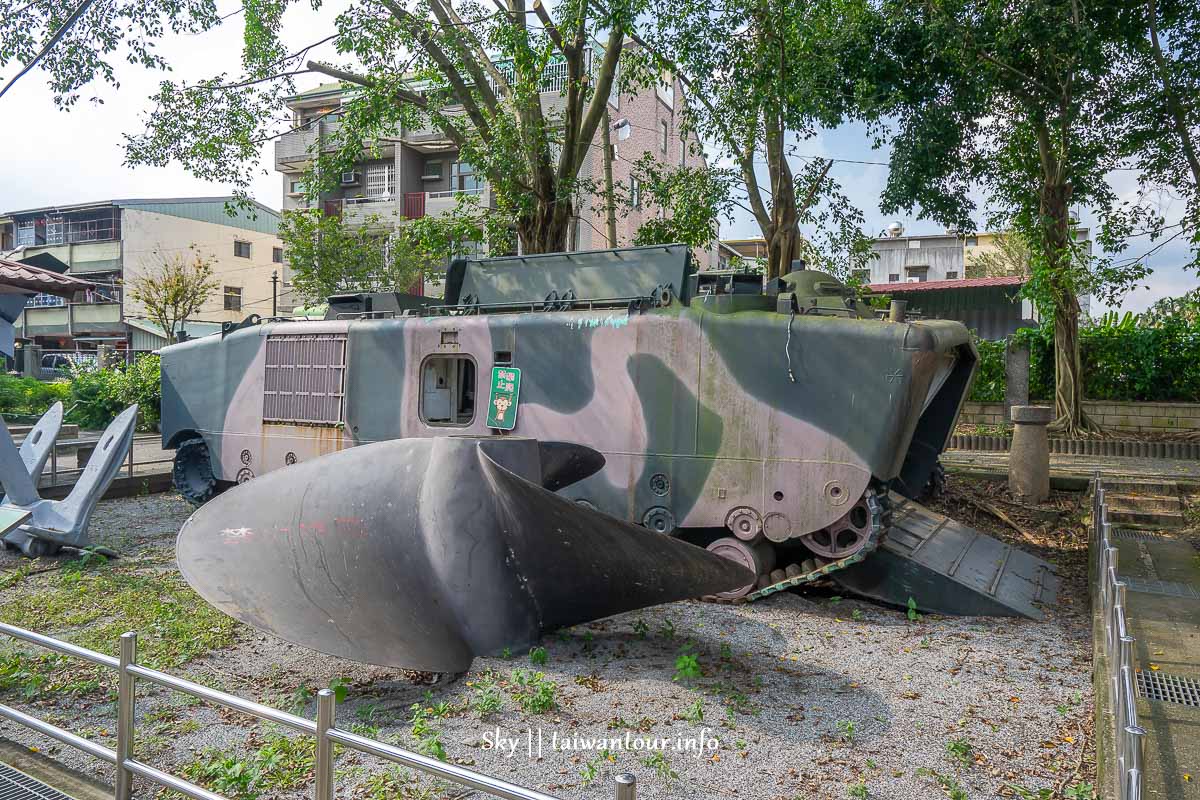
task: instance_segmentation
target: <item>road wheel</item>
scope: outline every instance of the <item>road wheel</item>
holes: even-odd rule
[[[213,473],[210,453],[204,438],[197,437],[183,441],[176,451],[173,468],[173,483],[178,493],[195,506],[201,506],[219,493],[218,483]]]

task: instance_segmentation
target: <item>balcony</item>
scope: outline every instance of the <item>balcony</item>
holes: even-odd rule
[[[335,149],[335,143],[341,123],[337,118],[311,122],[306,128],[291,131],[274,140],[276,171],[286,171],[307,168],[319,140],[322,151],[329,152]]]
[[[437,215],[447,213],[457,205],[459,195],[479,195],[481,205],[488,205],[491,199],[489,189],[485,186],[475,189],[432,192],[408,192],[394,198],[353,198],[326,200],[321,203],[326,216],[339,216],[349,225],[364,225],[373,224],[380,228],[389,227],[401,221],[418,219],[428,215]]]
[[[48,245],[42,245],[27,248],[24,252],[23,259],[46,253],[69,267],[69,274],[75,275],[90,273],[120,271],[122,266],[122,250],[120,241],[103,241]]]
[[[362,198],[347,198],[341,201],[342,205],[341,211],[344,222],[353,225],[359,225],[374,223],[385,227],[396,222],[399,217],[399,205],[396,197],[372,198],[364,197]],[[378,218],[377,224],[375,218]]]
[[[63,306],[27,307],[15,325],[17,335],[26,338],[38,336],[81,336],[124,333],[121,317],[121,305],[117,303],[72,303]]]

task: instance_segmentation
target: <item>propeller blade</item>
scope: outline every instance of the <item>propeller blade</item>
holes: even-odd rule
[[[726,591],[754,579],[743,567],[704,550],[571,502],[544,488],[546,448],[535,440],[507,436],[395,440],[362,446],[272,472],[229,490],[196,511],[180,532],[177,550],[181,573],[204,598],[222,611],[263,631],[319,651],[367,663],[441,672],[464,671],[476,656],[532,646],[544,632],[640,607]],[[595,459],[582,451],[556,464]],[[582,474],[578,467],[558,475]]]

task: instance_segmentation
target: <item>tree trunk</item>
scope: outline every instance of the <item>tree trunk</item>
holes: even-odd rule
[[[558,210],[554,204],[538,203],[532,216],[518,219],[516,226],[523,254],[537,254],[565,252],[567,248],[572,219],[569,206],[565,210]]]
[[[1078,330],[1079,326],[1080,308],[1071,276],[1072,245],[1073,235],[1069,210],[1071,186],[1058,183],[1043,187],[1041,207],[1044,223],[1044,256],[1050,272],[1049,281],[1052,286],[1052,309],[1054,317],[1055,383],[1055,421],[1048,427],[1071,437],[1100,432],[1100,428],[1083,410],[1083,384]]]

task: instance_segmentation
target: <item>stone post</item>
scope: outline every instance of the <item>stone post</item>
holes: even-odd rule
[[[1011,418],[1015,427],[1009,457],[1009,489],[1012,494],[1029,503],[1043,502],[1049,495],[1049,454],[1047,426],[1054,418],[1054,408],[1047,406],[1014,405],[1011,410]]]
[[[42,347],[33,343],[25,347],[25,353],[24,374],[39,380],[41,375],[40,366],[42,355]]]
[[[112,345],[106,345],[102,344],[97,346],[97,366],[102,369],[106,369],[114,365],[114,349]]]
[[[1011,334],[1006,340],[1005,355],[1006,386],[1004,403],[1006,417],[1009,421],[1013,421],[1011,411],[1014,406],[1029,405],[1029,395],[1030,352],[1028,346],[1017,343]]]

